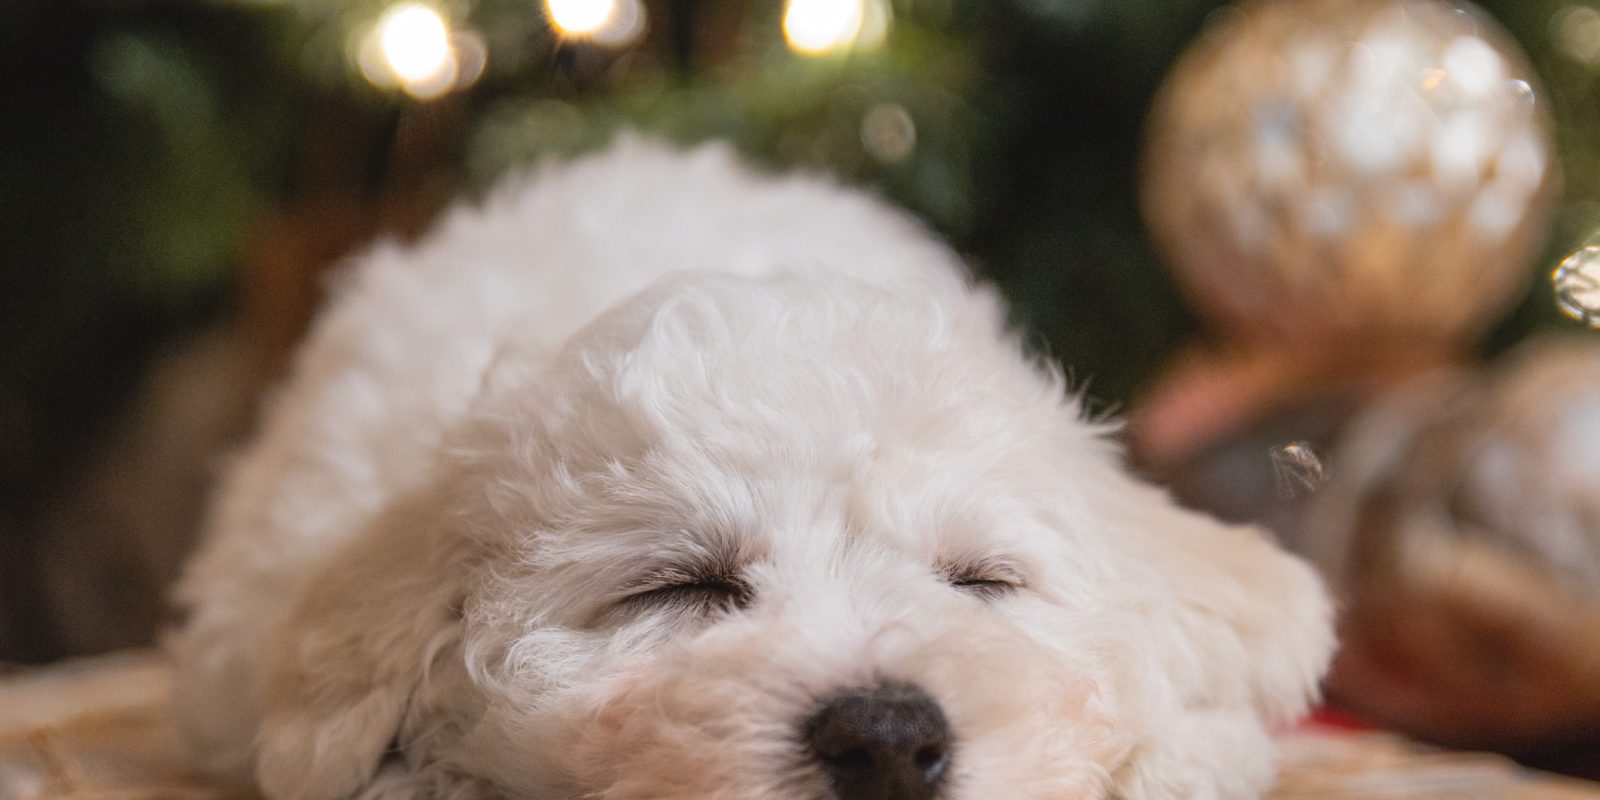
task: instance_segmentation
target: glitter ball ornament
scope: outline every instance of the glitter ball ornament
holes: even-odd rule
[[[1556,184],[1550,121],[1529,67],[1507,35],[1474,7],[1427,0],[1259,0],[1221,14],[1181,59],[1155,102],[1144,166],[1144,203],[1148,221],[1189,298],[1217,324],[1236,336],[1300,348],[1353,348],[1375,344],[1450,347],[1486,327],[1520,295]]]
[[[1600,746],[1600,344],[1583,337],[1532,340],[1492,373],[1437,376],[1397,390],[1359,415],[1331,453],[1330,480],[1304,512],[1306,548],[1342,596],[1344,648],[1328,687],[1334,698],[1389,727],[1458,746],[1499,749],[1541,746],[1584,732],[1587,753]]]

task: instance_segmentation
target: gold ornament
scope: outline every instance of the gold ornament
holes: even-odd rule
[[[1330,454],[1329,481],[1305,508],[1301,541],[1341,596],[1343,649],[1327,688],[1336,700],[1386,726],[1450,745],[1507,750],[1521,756],[1559,743],[1580,753],[1600,746],[1600,346],[1590,338],[1531,340],[1491,373],[1437,374],[1390,393],[1354,419]]]
[[[1187,295],[1199,309],[1236,338],[1299,350],[1341,351],[1372,346],[1449,350],[1490,324],[1517,299],[1530,278],[1530,258],[1541,237],[1557,181],[1550,121],[1530,68],[1507,34],[1473,6],[1429,0],[1260,0],[1223,13],[1179,62],[1155,102],[1144,161],[1143,196],[1147,219]]]

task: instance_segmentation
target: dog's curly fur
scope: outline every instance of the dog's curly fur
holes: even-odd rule
[[[829,693],[886,680],[919,685],[943,707],[956,739],[942,798],[1251,798],[1273,774],[1268,727],[1303,711],[1332,650],[1328,603],[1316,577],[1257,533],[1186,512],[1125,473],[1106,427],[1088,421],[1055,372],[1023,354],[992,291],[971,284],[955,256],[905,216],[819,179],[756,177],[718,146],[681,153],[631,139],[603,154],[510,182],[480,208],[457,210],[417,246],[382,245],[352,266],[268,414],[262,434],[231,469],[214,511],[209,540],[179,589],[190,619],[172,637],[184,725],[210,767],[255,777],[269,798],[808,799],[832,796],[795,731]]]

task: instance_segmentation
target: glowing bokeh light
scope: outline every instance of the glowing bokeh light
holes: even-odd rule
[[[820,54],[846,47],[855,42],[861,31],[865,15],[863,0],[789,0],[783,20],[783,30],[791,48],[804,54]]]
[[[646,27],[647,15],[641,0],[546,0],[546,15],[553,30],[564,39],[586,40],[605,47],[620,48],[635,44],[643,35]]]
[[[1576,5],[1567,7],[1557,14],[1554,20],[1555,34],[1563,50],[1571,57],[1585,64],[1593,65],[1600,61],[1600,11],[1586,6]]]
[[[565,36],[591,36],[605,28],[617,14],[618,6],[617,0],[546,0],[546,7],[549,20],[558,32]]]
[[[486,60],[486,50],[482,37],[473,31],[453,31],[445,18],[437,9],[419,2],[402,2],[388,8],[373,25],[357,33],[353,48],[354,58],[364,76],[379,88],[398,89],[418,99],[429,100],[470,85],[480,77]]]
[[[455,78],[449,90],[458,90],[466,88],[477,82],[482,75],[487,64],[487,46],[482,35],[475,31],[457,31],[451,35],[451,47],[453,58]]]
[[[437,10],[421,4],[407,2],[392,6],[379,18],[376,29],[377,40],[386,64],[402,84],[425,82],[452,68],[453,57],[448,24]]]
[[[614,10],[607,22],[595,31],[592,38],[596,43],[613,48],[622,48],[636,43],[643,35],[646,29],[647,17],[644,5],[638,0],[616,0]]]

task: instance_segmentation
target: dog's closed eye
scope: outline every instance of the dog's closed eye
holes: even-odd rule
[[[949,581],[952,586],[977,596],[988,598],[995,597],[1015,590],[1018,585],[1001,580],[980,578],[956,578]]]
[[[666,577],[646,583],[621,601],[622,605],[692,611],[699,613],[747,608],[753,598],[753,589],[739,577],[723,575],[691,576]]]
[[[942,570],[946,580],[951,586],[985,600],[992,600],[1015,591],[1026,583],[1020,571],[1008,562],[999,560],[980,560],[970,563],[946,565]]]

